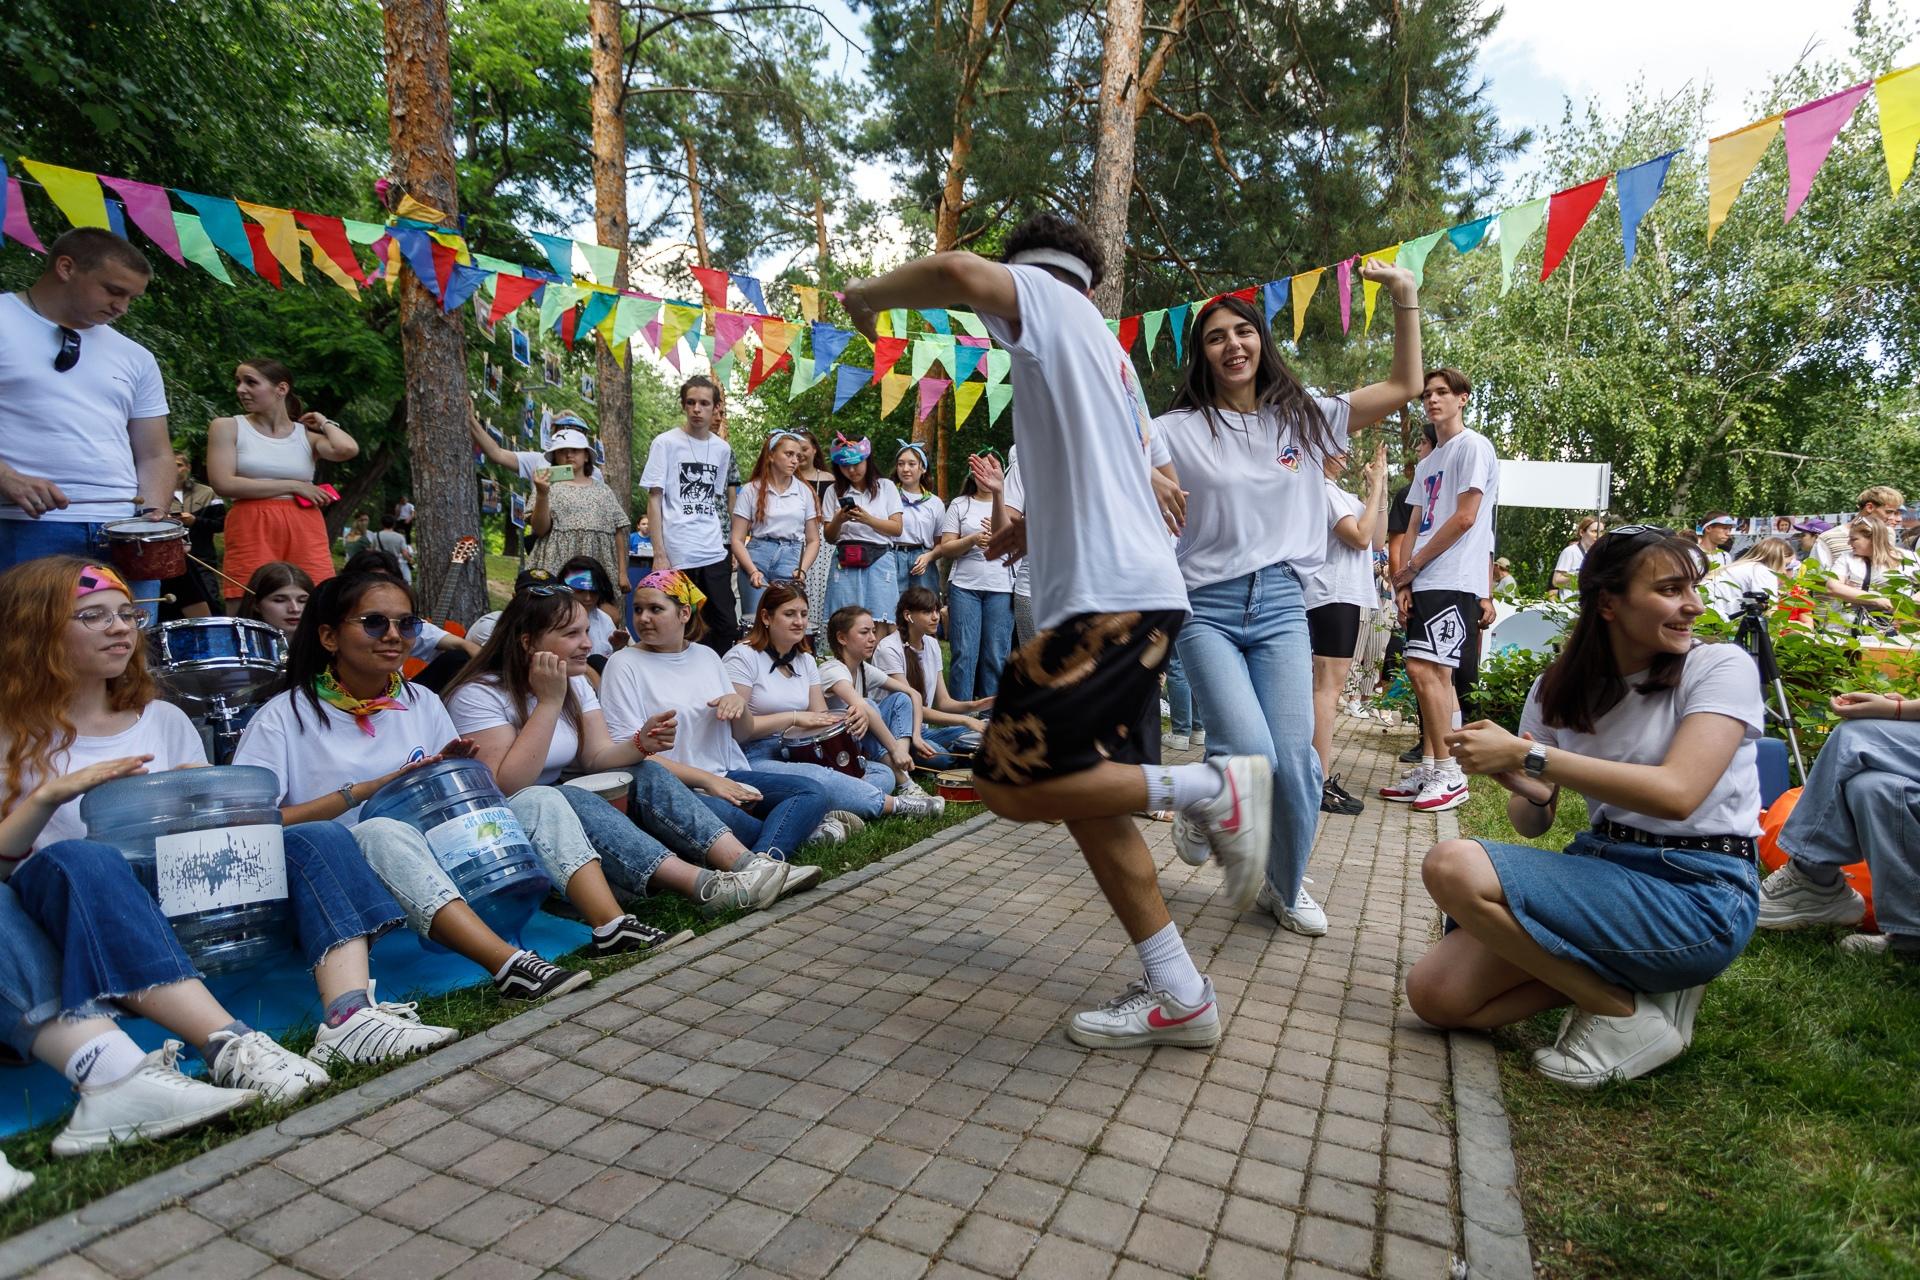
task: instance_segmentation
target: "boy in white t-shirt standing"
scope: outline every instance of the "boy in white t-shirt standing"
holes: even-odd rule
[[[1406,633],[1405,660],[1420,712],[1424,757],[1397,782],[1380,789],[1381,796],[1427,812],[1456,808],[1468,799],[1468,784],[1444,739],[1461,724],[1461,709],[1455,693],[1456,672],[1463,688],[1470,688],[1477,672],[1480,628],[1492,625],[1493,520],[1498,496],[1498,457],[1490,440],[1465,426],[1463,413],[1472,383],[1461,370],[1440,367],[1427,373],[1420,400],[1439,442],[1417,466],[1405,501],[1415,515],[1413,552],[1393,580]]]
[[[681,385],[680,397],[685,423],[656,437],[650,444],[640,483],[649,495],[647,511],[655,571],[676,570],[688,576],[706,597],[701,613],[706,629],[702,642],[722,655],[740,638],[727,542],[723,532],[740,479],[730,445],[714,433],[719,387],[708,377],[696,374]]]
[[[857,328],[873,338],[880,310],[970,306],[1011,356],[1023,479],[1030,490],[1052,496],[996,532],[985,553],[994,559],[1024,550],[1030,557],[1038,634],[1009,658],[974,772],[983,801],[1002,818],[1064,821],[1141,958],[1145,976],[1108,1004],[1072,1017],[1069,1038],[1092,1047],[1217,1044],[1222,1030],[1213,988],[1194,964],[1160,893],[1154,860],[1129,815],[1140,810],[1178,808],[1194,819],[1219,857],[1237,909],[1250,905],[1262,878],[1271,821],[1271,774],[1264,757],[1234,757],[1168,768],[1158,764],[1158,686],[1174,638],[1189,613],[1184,585],[1149,479],[1147,419],[1136,374],[1090,298],[1103,272],[1102,255],[1085,228],[1056,214],[1040,214],[1021,223],[1006,241],[1004,265],[964,252],[943,252],[847,287],[843,298]]]

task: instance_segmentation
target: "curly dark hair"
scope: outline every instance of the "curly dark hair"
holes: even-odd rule
[[[1027,217],[1009,234],[1003,249],[1003,261],[1010,262],[1015,255],[1028,249],[1053,248],[1069,253],[1087,263],[1092,273],[1091,287],[1097,287],[1105,276],[1104,256],[1088,230],[1078,222],[1056,213],[1044,212]],[[1078,287],[1080,282],[1063,276],[1066,281]]]

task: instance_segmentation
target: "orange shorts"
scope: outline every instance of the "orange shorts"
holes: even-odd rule
[[[235,600],[243,594],[242,586],[261,565],[276,561],[290,562],[303,570],[318,584],[335,575],[323,512],[318,507],[302,507],[287,498],[236,500],[225,521],[225,548],[222,572],[230,580],[222,583],[222,595]]]

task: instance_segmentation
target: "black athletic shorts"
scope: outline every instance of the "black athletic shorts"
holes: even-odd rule
[[[1177,611],[1076,615],[1037,635],[1007,658],[982,746],[974,761],[975,776],[990,782],[1015,786],[1082,772],[1108,760],[1133,764],[1159,763],[1159,682],[1185,615]]]
[[[1415,590],[1413,596],[1406,631],[1405,657],[1409,660],[1421,660],[1455,669],[1469,689],[1477,672],[1480,612],[1479,597],[1472,592]]]
[[[1347,603],[1328,603],[1306,610],[1312,655],[1317,658],[1351,659],[1357,650],[1362,614],[1361,606]]]

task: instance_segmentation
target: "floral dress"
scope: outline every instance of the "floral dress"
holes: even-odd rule
[[[598,560],[612,578],[623,579],[631,520],[607,485],[589,480],[554,484],[549,491],[548,503],[552,519],[548,534],[540,539],[526,558],[526,567],[558,574],[566,562],[582,554]]]

